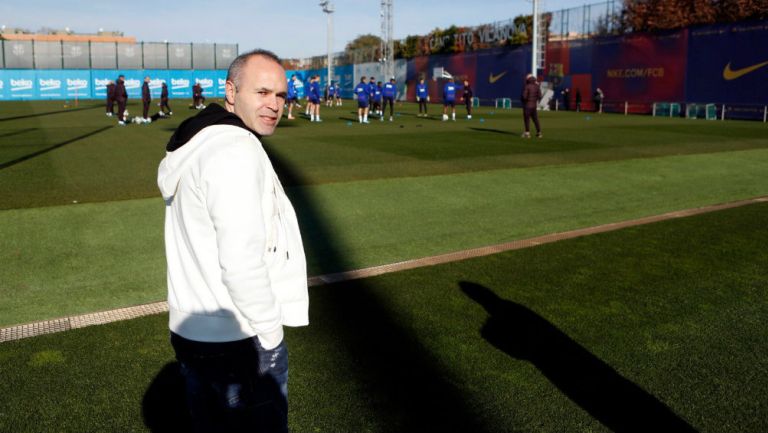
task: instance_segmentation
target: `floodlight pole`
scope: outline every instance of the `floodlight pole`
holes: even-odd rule
[[[393,22],[394,18],[393,11],[393,6],[394,0],[381,0],[381,32],[380,63],[383,67],[381,73],[385,82],[394,76],[394,49]]]
[[[533,25],[532,34],[532,65],[531,74],[535,77],[537,77],[538,53],[539,26],[538,11],[539,6],[538,1],[540,0],[532,0],[533,6],[533,10],[532,21]]]
[[[327,83],[329,87],[332,79],[332,60],[333,38],[333,25],[332,14],[334,10],[332,3],[328,0],[324,0],[318,4],[322,7],[323,12],[327,14]]]

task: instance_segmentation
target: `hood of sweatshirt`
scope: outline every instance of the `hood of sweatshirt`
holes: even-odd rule
[[[169,200],[174,196],[179,180],[187,162],[194,160],[195,149],[189,149],[185,147],[192,139],[206,128],[217,125],[227,125],[242,128],[259,138],[258,134],[246,126],[240,118],[217,104],[211,103],[208,107],[196,115],[182,122],[172,136],[166,146],[166,157],[161,161],[158,171],[158,185],[164,199]]]

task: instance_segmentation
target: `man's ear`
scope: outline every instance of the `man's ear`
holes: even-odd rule
[[[225,99],[228,105],[234,106],[236,88],[235,84],[231,81],[227,80],[225,84]]]

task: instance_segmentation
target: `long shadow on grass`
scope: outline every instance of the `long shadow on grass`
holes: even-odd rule
[[[10,117],[0,118],[0,122],[16,120],[28,118],[32,118],[52,115],[64,113],[68,113],[78,111],[90,110],[102,107],[103,109],[104,105],[96,105],[96,106],[73,108],[68,109],[51,111],[47,112],[24,115]]]
[[[499,130],[500,129],[484,128],[471,127],[468,129],[483,132],[488,132],[501,134],[512,135],[517,135],[514,133],[509,131]]]
[[[601,360],[545,319],[523,305],[500,298],[488,288],[471,282],[460,282],[460,287],[466,295],[483,306],[490,316],[481,330],[481,335],[494,346],[512,357],[529,361],[570,399],[607,427],[616,432],[696,432],[694,428],[679,417],[668,407],[636,384],[620,375],[617,371]]]
[[[7,162],[0,163],[0,170],[4,169],[19,163],[30,159],[46,153],[61,147],[97,134],[107,130],[113,128],[113,124],[109,126],[103,127],[85,134],[48,147],[32,153],[23,156]]]
[[[478,416],[466,405],[463,393],[448,381],[437,359],[427,352],[410,332],[394,320],[386,308],[383,296],[366,279],[317,288],[310,290],[312,326],[322,330],[324,342],[334,342],[331,347],[318,345],[314,350],[334,360],[343,360],[340,370],[314,373],[328,375],[329,380],[340,379],[346,387],[351,382],[359,393],[365,395],[364,401],[354,401],[362,413],[374,413],[378,417],[374,424],[383,426],[383,431],[462,431],[482,433],[489,429],[477,423]],[[287,192],[297,211],[308,257],[322,257],[320,273],[328,273],[349,268],[343,248],[315,201],[306,188],[288,188]],[[173,363],[166,366],[153,381],[144,398],[145,424],[154,432],[165,432],[176,417],[187,420],[174,401],[183,401],[183,385],[180,381],[177,364]],[[283,185],[302,185],[307,183],[298,172],[265,146]],[[309,396],[339,402],[339,407],[346,407],[349,421],[341,421],[353,425],[360,420],[358,413],[349,410],[350,401],[335,388],[315,392]],[[335,419],[322,420],[323,413],[312,414],[321,430],[324,424],[337,425],[340,421]],[[327,407],[325,400],[309,407]],[[311,384],[301,384],[300,388],[312,388]],[[327,416],[339,416],[336,412]]]
[[[361,405],[379,414],[379,424],[386,426],[386,431],[469,431],[482,433],[486,427],[476,423],[477,416],[465,405],[463,393],[448,381],[437,360],[427,353],[414,336],[395,321],[385,307],[385,299],[368,280],[359,280],[310,290],[312,319],[336,345],[332,347],[316,347],[317,351],[327,351],[329,355],[355,360],[355,367],[348,370],[331,372],[331,375],[351,380],[369,396]],[[298,213],[308,256],[322,257],[321,274],[350,268],[342,246],[307,188],[289,188],[287,192]],[[282,182],[287,185],[304,185],[308,183],[301,174],[267,147],[267,151]]]
[[[22,129],[2,134],[0,134],[0,138],[8,137],[12,136],[19,135],[29,132],[37,131],[40,128],[24,128],[26,129]]]
[[[142,403],[142,413],[145,425],[154,433],[171,433],[192,431],[190,417],[185,404],[185,389],[184,380],[180,371],[180,364],[175,361],[164,366],[152,382],[145,393]]]

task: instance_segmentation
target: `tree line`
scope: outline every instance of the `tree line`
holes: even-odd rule
[[[621,9],[615,14],[603,17],[598,22],[592,34],[597,35],[623,34],[635,32],[653,32],[678,29],[691,26],[768,19],[768,0],[623,0]],[[454,26],[444,29],[436,28],[424,36],[410,35],[404,39],[394,41],[394,58],[411,58],[424,55],[453,53],[509,45],[515,45],[529,43],[532,36],[532,15],[520,15],[511,20],[514,28],[524,30],[515,32],[503,40],[486,41],[479,37],[470,38],[464,37],[468,32],[481,33],[491,25],[474,28]],[[374,60],[381,58],[381,38],[372,34],[359,36],[345,46],[345,53],[350,59],[361,61],[360,52],[364,53],[365,59]],[[552,18],[552,13],[544,13],[544,24],[547,28]]]

